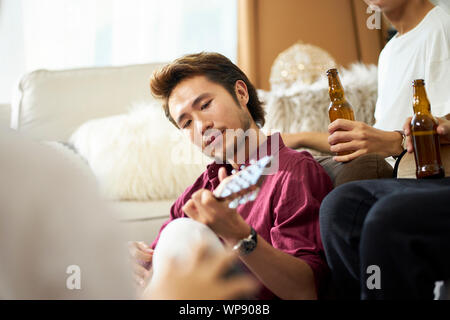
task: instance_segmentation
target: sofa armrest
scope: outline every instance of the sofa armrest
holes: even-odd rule
[[[11,112],[11,108],[9,104],[0,104],[0,127],[5,128],[10,127]]]
[[[130,241],[142,241],[151,244],[157,236],[162,225],[169,217],[170,209],[175,200],[174,200],[152,201],[116,201],[112,202],[113,210],[114,208],[118,219],[121,222]]]
[[[147,220],[164,219],[169,219],[170,208],[175,201],[175,199],[171,200],[151,201],[113,201],[112,205],[117,215],[119,221],[127,222]]]

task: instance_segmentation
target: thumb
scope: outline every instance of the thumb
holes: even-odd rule
[[[225,168],[226,167],[221,167],[219,170],[218,175],[220,183],[221,182],[228,176],[227,172]]]

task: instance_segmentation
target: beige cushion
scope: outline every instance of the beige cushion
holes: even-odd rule
[[[129,240],[142,241],[149,243],[153,242],[159,232],[160,228],[165,221],[169,219],[170,209],[176,199],[171,200],[153,201],[116,201],[112,202],[113,207],[115,210],[118,219],[123,222],[123,224],[129,236]]]
[[[2,128],[6,128],[10,126],[11,108],[9,104],[0,104],[0,127]]]
[[[23,76],[14,95],[12,105],[12,117],[11,121],[12,127],[25,133],[36,139],[45,140],[67,141],[72,132],[83,123],[90,119],[109,116],[126,112],[131,103],[144,101],[148,102],[154,100],[151,95],[149,87],[149,80],[154,70],[163,64],[148,64],[117,67],[91,68],[58,71],[38,70],[27,74]]]
[[[409,178],[416,179],[416,165],[414,155],[414,153],[405,153],[403,157],[400,159],[397,172],[397,178]],[[441,146],[441,158],[444,168],[446,177],[450,177],[450,145]]]
[[[335,187],[348,182],[360,180],[391,178],[393,177],[393,168],[385,159],[385,158],[377,154],[369,154],[363,155],[349,162],[343,163],[334,161],[332,156],[315,156],[315,158],[323,167],[330,177]]]

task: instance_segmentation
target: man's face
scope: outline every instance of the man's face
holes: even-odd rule
[[[223,161],[229,158],[232,153],[241,146],[242,140],[233,138],[226,139],[226,129],[228,134],[231,130],[241,129],[244,131],[248,130],[252,124],[252,119],[247,109],[246,105],[248,101],[248,93],[245,84],[241,81],[236,82],[236,87],[239,105],[227,90],[222,86],[210,81],[205,76],[197,76],[181,81],[173,90],[168,100],[169,110],[170,114],[184,134],[207,155]]]
[[[364,0],[368,5],[372,5],[377,7],[383,12],[388,12],[392,10],[396,9],[404,5],[408,0]]]

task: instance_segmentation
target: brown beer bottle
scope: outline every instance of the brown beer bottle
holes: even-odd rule
[[[439,136],[436,130],[438,123],[436,119],[432,116],[430,104],[425,91],[424,80],[420,79],[418,80],[414,80],[413,85],[414,92],[413,97],[413,103],[414,115],[411,121],[411,129],[416,165],[416,175],[418,179],[427,178],[441,178],[445,176],[445,174],[440,155],[440,145]]]
[[[325,73],[327,73],[329,85],[329,94],[331,102],[329,106],[328,113],[329,113],[330,123],[338,119],[345,119],[355,121],[354,114],[352,107],[349,102],[345,99],[344,92],[343,88],[340,81],[337,69],[330,69]],[[348,151],[346,152],[339,152],[338,155],[344,155],[352,153]]]

